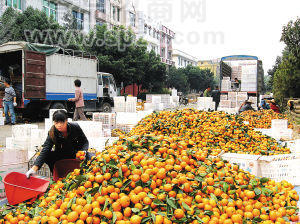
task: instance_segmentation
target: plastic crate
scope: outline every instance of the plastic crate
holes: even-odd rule
[[[136,125],[128,124],[117,124],[117,127],[116,128],[121,130],[125,132],[125,133],[129,133],[135,126]]]
[[[36,175],[44,177],[51,178],[52,176],[51,172],[47,164],[43,164],[43,165],[36,173]],[[28,163],[28,170],[33,166],[35,161],[38,156],[38,153],[37,153],[31,158],[30,159]]]
[[[259,161],[260,165],[261,172],[261,176],[269,178],[274,180],[278,182],[285,180],[289,182],[294,185],[300,185],[300,155],[298,154],[289,154],[285,155],[265,156],[260,157]]]

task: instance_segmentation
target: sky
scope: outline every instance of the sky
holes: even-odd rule
[[[206,0],[141,0],[137,2],[137,9],[167,25],[171,29],[176,32],[173,48],[181,50],[201,60],[220,58],[224,56],[241,54],[258,56],[263,63],[265,74],[267,74],[268,69],[271,69],[277,57],[281,55],[284,45],[280,40],[283,26],[287,24],[290,20],[294,20],[300,17],[300,0]]]

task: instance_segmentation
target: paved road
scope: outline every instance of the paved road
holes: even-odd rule
[[[12,135],[12,126],[10,125],[3,125],[5,126],[0,126],[0,144],[1,146],[5,146],[6,142],[6,137],[11,137]],[[39,129],[44,129],[45,125],[44,126],[44,122],[37,122],[32,124],[38,124]]]

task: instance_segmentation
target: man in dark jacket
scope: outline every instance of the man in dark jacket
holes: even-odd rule
[[[217,87],[216,85],[215,90],[212,91],[212,94],[213,100],[215,103],[215,111],[217,111],[218,106],[220,102],[220,95],[221,95],[218,85]]]
[[[40,154],[35,161],[33,166],[26,174],[27,178],[36,173],[42,166],[45,162],[49,167],[51,172],[53,173],[54,164],[59,160],[68,159],[75,159],[77,151],[88,151],[89,143],[85,135],[80,127],[77,123],[67,123],[67,115],[64,110],[60,110],[53,113],[53,118],[54,124],[50,130],[47,138],[43,146],[43,148]]]

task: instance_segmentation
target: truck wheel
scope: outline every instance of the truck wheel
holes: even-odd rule
[[[109,103],[104,103],[102,107],[102,111],[108,113],[110,113],[112,111],[111,106]]]
[[[64,105],[61,103],[54,103],[51,107],[51,109],[66,109]]]

